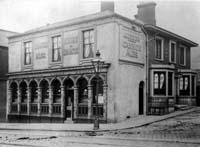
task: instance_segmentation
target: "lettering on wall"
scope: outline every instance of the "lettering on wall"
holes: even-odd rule
[[[64,41],[64,45],[63,56],[78,54],[79,53],[78,42],[78,32],[68,32],[66,33],[65,34]]]
[[[144,40],[142,34],[142,33],[134,31],[130,29],[124,27],[120,27],[120,59],[131,61],[133,62],[144,63],[143,58],[144,60],[144,54],[143,50],[144,46]]]
[[[37,53],[36,56],[36,60],[45,59],[46,57],[46,53]]]

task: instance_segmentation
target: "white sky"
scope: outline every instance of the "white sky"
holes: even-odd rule
[[[0,0],[0,29],[4,29],[17,32],[22,32],[51,23],[66,20],[80,16],[95,13],[100,11],[100,0]],[[189,0],[175,1],[166,0],[164,1],[154,1],[157,3],[156,8],[156,15],[157,25],[187,38],[200,44],[200,0],[196,0],[190,1]],[[137,5],[141,1],[129,0],[115,0],[115,12],[122,15],[133,19],[135,14],[137,13]]]

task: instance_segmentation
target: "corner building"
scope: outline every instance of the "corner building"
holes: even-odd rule
[[[13,36],[9,38],[9,71],[7,85],[7,120],[10,122],[86,122],[92,122],[97,112],[96,107],[97,102],[95,98],[96,80],[91,60],[95,58],[96,51],[99,50],[101,54],[101,58],[106,62],[100,69],[98,113],[101,122],[117,122],[136,115],[146,113],[145,82],[146,71],[145,62],[145,35],[141,27],[143,23],[126,18],[111,11],[104,11],[99,13],[82,17],[67,21],[60,22],[25,32],[25,33]]]

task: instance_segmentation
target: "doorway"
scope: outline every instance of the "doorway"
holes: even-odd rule
[[[71,79],[67,79],[64,83],[65,89],[65,116],[66,120],[72,120],[73,118],[73,112],[74,96],[74,85],[72,80]]]
[[[144,113],[144,83],[142,80],[139,84],[139,115],[143,115]]]

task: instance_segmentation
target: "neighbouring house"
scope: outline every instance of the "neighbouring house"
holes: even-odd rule
[[[147,57],[147,82],[148,91],[147,96],[148,108],[147,113],[150,114],[165,114],[173,111],[179,105],[196,105],[196,72],[191,69],[191,48],[198,46],[198,44],[174,33],[164,29],[156,25],[155,12],[156,3],[152,2],[147,3],[141,3],[138,7],[138,13],[135,17],[145,23],[143,27],[146,33]]]
[[[0,122],[5,122],[6,120],[6,87],[7,75],[6,75],[8,72],[8,37],[12,35],[17,34],[17,33],[1,29],[0,30],[0,61],[1,65],[0,72],[0,102],[1,100],[0,107]]]

